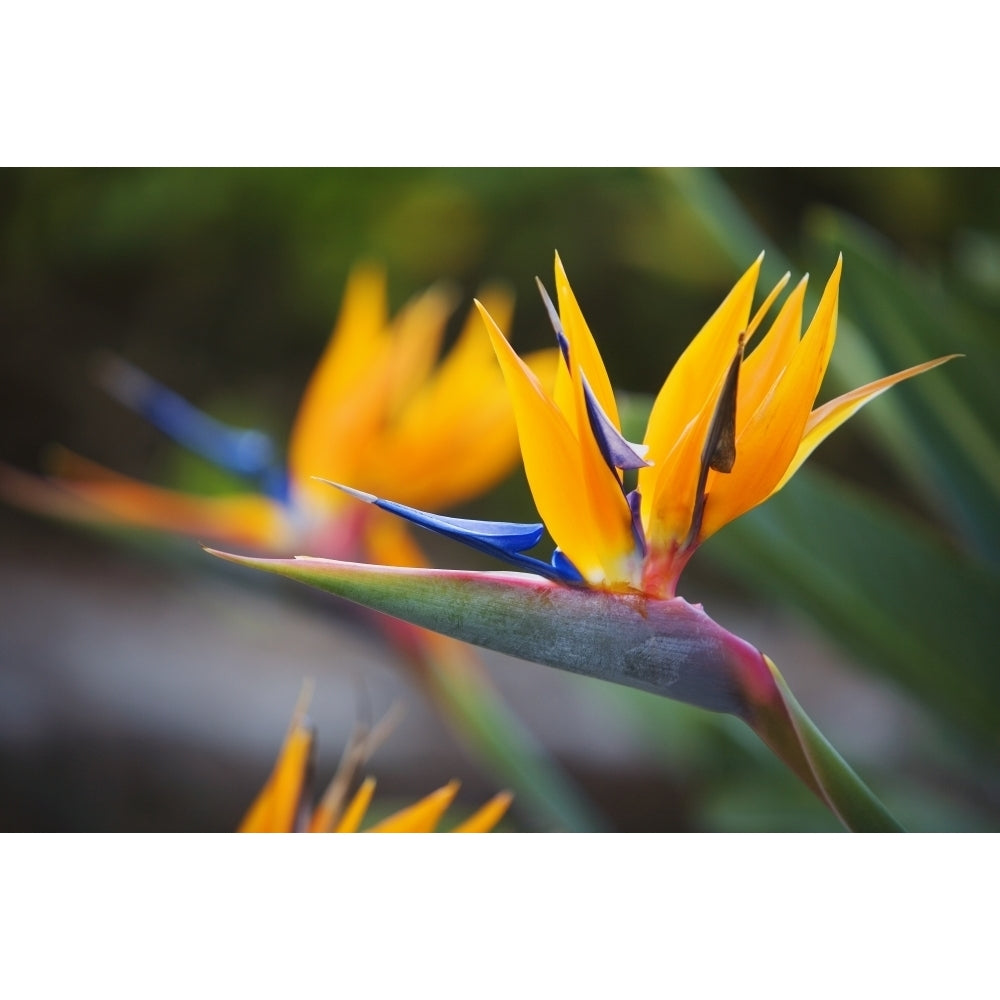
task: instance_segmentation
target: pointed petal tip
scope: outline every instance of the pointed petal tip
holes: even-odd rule
[[[377,504],[379,498],[374,495],[319,476],[313,476],[309,478],[333,487],[363,502],[370,504]]]
[[[570,352],[569,343],[559,314],[540,278],[536,277],[536,282],[551,324],[554,330],[558,346],[568,367],[570,363]]]
[[[568,276],[560,255],[558,251],[554,251],[554,269],[557,285],[560,279],[565,280],[568,284]]]
[[[503,818],[513,801],[513,793],[507,789],[499,793],[462,823],[455,827],[452,832],[459,833],[483,833],[493,831],[497,825]]]
[[[584,399],[591,428],[602,455],[612,472],[616,468],[624,470],[650,467],[652,463],[643,458],[649,447],[641,444],[634,444],[626,440],[604,411],[592,389],[581,367],[579,373],[584,393]]]
[[[569,364],[569,342],[566,338],[566,333],[563,329],[562,321],[559,317],[559,313],[540,278],[536,274],[535,281],[538,286],[538,290],[542,297],[542,301],[549,316],[549,321],[556,333],[556,338],[567,364]]]
[[[503,333],[499,326],[483,303],[477,299],[473,299],[474,303],[487,329],[488,333],[492,339],[498,336],[502,338],[506,341],[506,337]],[[496,344],[493,348],[496,349]]]

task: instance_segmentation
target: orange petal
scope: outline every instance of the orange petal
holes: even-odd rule
[[[802,438],[812,405],[824,376],[835,339],[841,261],[838,260],[808,329],[796,348],[794,354],[770,395],[766,397],[737,438],[735,466],[730,474],[711,473],[707,488],[708,495],[700,538],[707,538],[725,524],[763,501],[780,481],[794,457]]]
[[[610,468],[591,429],[580,371],[577,367],[574,380],[574,387],[577,427],[581,429],[578,444],[584,478],[587,485],[585,497],[586,505],[595,526],[599,526],[600,553],[603,570],[602,578],[591,582],[613,585],[639,586],[641,576],[641,558],[636,549],[631,512],[625,498],[619,473]]]
[[[457,833],[485,833],[493,830],[506,813],[513,799],[512,793],[502,791],[462,823],[455,827],[452,832]]]
[[[739,395],[737,407],[737,435],[747,426],[759,407],[769,395],[794,354],[801,337],[803,306],[808,278],[804,277],[793,290],[784,303],[767,334],[745,360],[740,373]]]
[[[485,371],[499,375],[494,356],[489,344],[483,337],[477,310],[470,309],[462,330],[454,346],[431,377],[427,379],[407,409],[406,423],[416,421],[430,425],[444,425],[455,422],[455,411],[465,413],[464,406],[456,405],[456,401],[474,400]],[[479,299],[504,329],[509,325],[513,311],[512,296],[500,287],[490,286],[482,290]]]
[[[388,318],[385,273],[371,264],[355,267],[349,276],[337,322],[326,347],[304,391],[290,436],[288,459],[290,474],[296,479],[305,480],[327,464],[332,433],[331,410],[336,410],[340,401],[366,373],[383,345]]]
[[[791,272],[786,272],[767,295],[748,324],[746,332],[746,343],[749,344],[755,333],[780,293],[790,280]]]
[[[438,357],[447,321],[454,308],[454,296],[442,287],[434,287],[424,292],[406,304],[393,321],[390,331],[393,343],[392,362],[387,397],[386,413],[391,417],[395,416],[427,379]]]
[[[654,403],[644,441],[649,449],[647,457],[654,465],[638,470],[638,487],[642,496],[642,518],[650,541],[659,548],[683,540],[689,530],[700,466],[701,451],[722,382],[731,363],[740,334],[746,330],[761,262],[760,256],[744,274],[675,364]]]
[[[376,783],[374,778],[369,777],[365,779],[346,809],[334,832],[339,833],[354,833],[358,831],[369,806],[375,790]]]
[[[429,833],[434,831],[438,823],[454,799],[460,786],[459,781],[451,781],[445,786],[437,790],[418,802],[386,818],[371,828],[368,832],[377,833],[399,832],[422,833]]]
[[[479,393],[466,410],[459,405],[451,409],[448,425],[431,425],[424,430],[404,417],[397,430],[385,440],[377,468],[378,482],[364,488],[377,495],[391,495],[401,502],[423,509],[439,510],[481,494],[509,474],[519,459],[517,429],[508,392],[495,359],[491,354],[492,371],[489,378],[481,380]],[[551,384],[557,361],[557,352],[553,350],[527,357],[525,361],[543,384]]]
[[[347,369],[353,373],[350,383],[326,373],[343,355],[339,350],[324,358],[307,391],[308,407],[301,408],[290,441],[289,467],[297,500],[305,498],[320,509],[333,510],[344,501],[312,479],[317,476],[338,481],[358,483],[358,473],[372,461],[385,426],[425,379],[436,358],[446,322],[452,308],[452,296],[440,288],[433,288],[412,299],[396,316],[388,330],[365,328],[363,335],[339,322],[335,338],[344,330],[350,332],[348,343],[353,352],[345,358]],[[358,315],[369,323],[378,316],[373,308],[362,311],[359,307],[351,309],[348,316]],[[367,286],[365,294],[371,296],[372,288]]]
[[[703,410],[713,389],[730,365],[738,338],[746,329],[762,258],[760,256],[744,274],[677,361],[654,402],[645,439],[650,448],[649,456],[654,462],[670,451],[679,435],[692,419]]]
[[[570,361],[574,371],[570,373],[562,366],[556,383],[554,401],[581,441],[587,432],[588,423],[578,424],[579,415],[570,386],[576,379],[577,370],[582,369],[589,385],[605,413],[620,432],[621,427],[614,393],[603,360],[573,292],[559,255],[555,254],[555,277],[560,321],[570,349]]]
[[[772,491],[772,495],[784,486],[817,446],[868,402],[898,383],[913,377],[960,356],[953,354],[920,364],[860,387],[830,401],[813,411],[808,419],[803,437],[792,461],[778,485]]]
[[[0,498],[20,508],[41,515],[82,523],[101,525],[115,524],[119,521],[114,515],[65,490],[56,483],[25,472],[0,462]]]
[[[395,421],[387,427],[353,483],[361,489],[419,508],[436,510],[461,502],[490,488],[510,472],[518,457],[517,431],[506,386],[488,339],[483,337],[479,317],[473,310],[458,343],[435,374],[420,388]],[[550,382],[554,374],[557,352],[553,349],[527,359],[543,382]],[[511,312],[510,297],[494,289],[490,298],[508,318]]]
[[[263,550],[281,550],[291,541],[291,528],[284,508],[276,502],[257,494],[203,497],[152,486],[119,474],[65,450],[59,450],[56,459],[57,467],[71,475],[51,481],[60,489],[98,510],[112,522],[182,535],[200,541],[230,542]]]
[[[628,507],[610,469],[604,479],[589,476],[580,445],[563,415],[545,393],[534,375],[514,352],[488,313],[480,307],[482,315],[505,377],[513,405],[526,475],[538,511],[557,544],[589,582],[597,584],[628,579],[621,567],[634,549]]]
[[[312,763],[314,744],[314,733],[304,725],[305,704],[309,696],[304,695],[300,702],[272,773],[238,828],[238,832],[294,832],[298,827]]]
[[[584,379],[616,430],[620,430],[620,422],[612,388],[602,359],[570,286],[560,258],[556,253],[555,266],[560,318],[569,347],[569,367],[564,360],[559,371],[569,373],[569,383],[562,381],[563,398],[555,401],[576,435],[584,479],[587,486],[585,497],[587,508],[601,540],[602,578],[589,581],[595,583],[639,585],[640,559],[636,552],[631,513],[625,500],[618,472],[609,467],[591,427],[584,389]]]
[[[338,398],[329,400],[325,413],[327,430],[323,439],[300,461],[290,475],[294,501],[320,510],[334,511],[342,505],[344,499],[315,481],[317,477],[343,482],[357,482],[359,469],[365,468],[374,452],[374,443],[385,422],[394,363],[392,342],[385,338],[369,366],[353,387]]]

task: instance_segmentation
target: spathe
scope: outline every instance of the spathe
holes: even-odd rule
[[[640,593],[568,588],[530,574],[385,567],[313,558],[261,559],[208,550],[213,555],[305,583],[408,622],[480,646],[564,670],[633,687],[713,711],[735,715],[747,723],[850,829],[877,831],[899,830],[899,826],[814,726],[791,695],[773,663],[753,646],[718,625],[701,608],[680,598],[661,600]]]

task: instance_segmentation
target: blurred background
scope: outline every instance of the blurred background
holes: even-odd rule
[[[520,351],[551,345],[551,332],[533,278],[551,282],[553,250],[558,250],[638,436],[649,401],[680,352],[760,250],[767,249],[763,283],[810,270],[814,294],[844,252],[840,336],[823,398],[941,354],[968,355],[878,399],[827,442],[781,495],[719,533],[687,569],[681,590],[725,626],[769,652],[818,726],[908,827],[926,830],[992,830],[1000,827],[1000,672],[993,646],[1000,589],[1000,404],[993,386],[1000,348],[1000,174],[991,170],[857,169],[734,170],[566,169],[3,170],[0,176],[0,461],[36,473],[53,442],[144,481],[200,493],[225,492],[233,483],[103,393],[92,374],[101,351],[118,353],[219,419],[286,439],[299,397],[330,333],[351,264],[366,257],[385,264],[394,308],[436,280],[451,280],[461,295],[452,336],[481,282],[503,278],[517,294],[512,336]],[[469,810],[501,787],[503,777],[452,736],[382,637],[331,598],[211,560],[194,542],[56,523],[9,504],[0,507],[0,830],[228,830],[235,827],[271,767],[303,680],[312,676],[321,783],[331,775],[353,725],[402,701],[407,714],[370,764],[386,808],[460,777],[460,808]],[[592,826],[612,830],[835,830],[839,825],[738,722],[658,699],[486,653],[497,690],[591,810]],[[455,514],[534,520],[529,494],[519,468],[503,485]],[[447,543],[420,538],[439,565],[490,565]],[[506,829],[549,829],[553,820],[517,799]]]

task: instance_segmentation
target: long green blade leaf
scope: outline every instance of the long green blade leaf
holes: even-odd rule
[[[817,216],[811,232],[826,257],[836,248],[844,252],[845,272],[851,276],[842,289],[842,308],[862,327],[886,371],[902,368],[920,359],[958,350],[968,356],[928,379],[918,379],[896,394],[896,402],[909,431],[905,439],[896,442],[894,453],[907,449],[908,469],[921,490],[963,538],[970,550],[1000,567],[1000,439],[1000,398],[995,387],[995,374],[1000,368],[1000,349],[993,326],[985,328],[969,310],[961,310],[940,286],[897,260],[877,236],[855,221],[828,211]]]
[[[706,554],[758,591],[768,592],[809,615],[861,660],[918,696],[933,714],[943,716],[961,730],[997,745],[1000,740],[1000,673],[996,669],[995,621],[1000,603],[1000,581],[992,571],[951,548],[916,521],[815,469],[806,469],[775,498],[731,524],[705,546]]]

